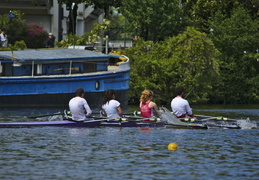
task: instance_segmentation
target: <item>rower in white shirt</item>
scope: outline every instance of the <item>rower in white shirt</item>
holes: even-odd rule
[[[115,100],[115,91],[112,89],[110,89],[105,92],[105,95],[103,99],[102,105],[102,109],[104,113],[104,115],[108,117],[109,118],[121,118],[123,114],[119,101]]]
[[[72,115],[72,119],[76,121],[79,121],[90,120],[89,116],[93,113],[92,112],[87,102],[84,98],[84,89],[80,88],[79,87],[76,91],[76,97],[72,98],[69,102],[69,108]]]
[[[176,96],[171,102],[171,107],[173,112],[176,117],[181,118],[189,117],[193,117],[192,109],[191,109],[189,104],[187,100],[183,99],[182,97],[184,93],[184,88],[182,86],[180,86],[175,89]]]

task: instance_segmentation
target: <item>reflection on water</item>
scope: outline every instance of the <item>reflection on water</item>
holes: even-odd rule
[[[1,150],[0,151],[0,179],[6,180],[13,179],[98,179],[141,179],[145,180],[154,179],[239,179],[241,180],[248,179],[259,179],[259,152],[258,148],[259,142],[259,133],[258,129],[243,130],[229,129],[210,129],[206,130],[188,129],[146,128],[73,128],[51,127],[35,127],[33,128],[12,128],[0,129],[1,136],[0,143]],[[224,110],[194,109],[201,114],[210,115],[215,112],[215,116],[223,116],[234,118],[233,114],[239,115],[245,117],[252,115],[255,121],[259,119],[258,109],[250,109]],[[11,110],[9,111],[0,111],[0,121],[29,121],[26,117],[32,113],[36,114],[55,113],[59,110],[43,110],[38,113],[33,110]],[[167,148],[168,144],[173,142],[178,145],[178,151],[169,151]]]

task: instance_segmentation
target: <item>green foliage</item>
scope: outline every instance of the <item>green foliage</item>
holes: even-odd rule
[[[70,34],[69,34],[66,39],[64,39],[61,41],[56,43],[57,46],[61,48],[67,48],[69,46],[76,45],[80,45],[78,41],[80,37],[76,35]]]
[[[131,89],[133,89],[131,96],[137,98],[139,93],[145,88],[152,89],[161,96],[161,100],[168,101],[169,97],[175,86],[183,85],[187,88],[187,92],[194,89],[188,98],[192,102],[203,102],[224,103],[254,103],[259,102],[258,95],[258,83],[259,65],[258,61],[259,37],[259,1],[253,0],[249,0],[243,1],[239,0],[221,1],[199,0],[189,1],[182,1],[182,9],[177,11],[177,1],[165,2],[172,13],[164,13],[168,16],[164,16],[163,11],[167,12],[163,5],[162,1],[127,1],[121,9],[122,14],[129,20],[139,33],[141,37],[154,39],[172,37],[159,44],[151,42],[147,45],[145,41],[142,45],[137,42],[134,51],[128,50],[132,57],[130,58],[138,59],[137,63],[132,63],[132,76]],[[166,21],[178,16],[173,14],[178,11],[179,17],[183,17],[185,22],[188,24],[188,19],[192,19],[194,28],[207,34],[202,34],[196,33],[194,29],[188,29],[187,32],[177,35],[181,30],[174,20],[168,23]],[[163,69],[165,73],[161,73],[159,68]],[[214,29],[214,32],[209,32],[210,28]],[[154,33],[158,30],[161,35]],[[166,32],[171,29],[171,34]],[[159,59],[160,64],[157,64],[157,59]],[[188,16],[182,15],[181,11]],[[144,54],[140,53],[144,49]],[[160,77],[159,81],[156,77]],[[155,3],[157,8],[154,8]]]
[[[231,16],[231,11],[236,8],[241,7],[245,8],[247,10],[247,14],[252,18],[258,18],[259,14],[259,1],[257,0],[230,0],[222,1],[202,0],[189,0],[185,3],[188,10],[186,13],[188,14],[188,15],[197,26],[200,29],[207,32],[209,27],[208,20],[212,17],[214,17],[216,13],[220,10],[222,14],[226,17],[230,18]]]
[[[209,21],[211,27],[215,30],[211,37],[216,46],[222,53],[221,58],[221,76],[222,82],[221,86],[223,87],[224,95],[221,100],[225,103],[249,103],[258,101],[258,95],[255,95],[256,90],[254,89],[259,89],[258,84],[253,82],[255,78],[259,73],[258,63],[256,60],[256,51],[259,46],[259,40],[258,42],[259,34],[258,30],[259,28],[259,19],[252,19],[248,12],[242,7],[238,7],[230,12],[230,17],[225,15],[219,10],[214,17]]]
[[[112,40],[132,39],[135,35],[131,28],[131,25],[125,17],[119,13],[118,13],[116,9],[114,9],[114,13],[110,16],[110,23],[108,27],[105,31],[106,32],[104,33],[109,35],[109,39]]]
[[[23,17],[24,13],[15,10],[11,12],[15,14],[15,18],[11,19],[8,18],[8,14],[4,14],[0,15],[0,29],[3,28],[4,28],[7,30],[6,34],[7,34],[9,38],[8,39],[9,43],[14,44],[15,41],[20,40],[22,39],[24,34],[23,34],[25,30],[25,20],[21,17]]]
[[[89,44],[98,42],[101,39],[105,39],[105,37],[102,32],[107,29],[109,24],[110,24],[110,21],[106,19],[104,19],[101,24],[99,24],[95,23],[93,28],[92,28],[91,32],[88,32],[84,33],[82,37],[81,38],[79,43],[84,44]]]
[[[188,92],[192,89],[195,91],[187,98],[192,102],[206,102],[209,94],[212,93],[212,79],[217,79],[219,72],[219,58],[218,60],[219,53],[214,46],[210,39],[203,33],[197,31],[190,27],[186,31],[175,37],[170,38],[162,43],[155,44],[150,41],[137,40],[135,46],[124,52],[131,60],[131,91],[130,97],[137,99],[140,93],[144,89],[152,89],[156,95],[156,101],[160,100],[160,103],[170,103],[170,102],[174,95],[174,89],[178,86],[184,86]]]
[[[180,32],[182,32],[188,22],[188,20],[184,12],[183,6],[179,5],[179,0],[144,0],[140,1],[130,0],[124,0],[123,5],[120,9],[120,11],[127,19],[131,23],[132,29],[137,35],[147,40],[149,39],[155,41],[153,42],[159,41],[178,34]]]
[[[97,42],[101,39],[105,39],[104,35],[102,33],[106,28],[107,30],[108,24],[109,26],[110,21],[106,19],[104,19],[101,24],[99,24],[95,23],[93,28],[92,28],[91,32],[85,32],[81,37],[74,35],[71,34],[67,36],[67,38],[56,44],[59,47],[66,47],[74,45],[92,45]]]
[[[10,47],[4,47],[0,46],[0,51],[10,51],[11,50]]]
[[[16,41],[14,45],[14,46],[16,49],[20,49],[23,50],[27,48],[26,43],[22,40],[20,41]]]
[[[218,79],[219,71],[219,57],[220,53],[215,47],[210,38],[208,38],[206,34],[195,30],[193,27],[188,27],[184,33],[170,39],[167,48],[169,56],[173,65],[176,76],[175,86],[184,86],[187,90],[194,89],[192,94],[188,97],[191,101],[196,102],[206,102],[208,95],[212,93],[212,80]]]
[[[5,15],[0,15],[0,27],[2,28],[6,28],[8,37],[9,43],[14,44],[15,44],[17,40],[20,47],[21,48],[26,48],[26,46],[30,48],[41,48],[43,47],[43,43],[46,39],[48,35],[46,31],[44,30],[42,25],[38,24],[25,24],[25,20],[21,17],[25,14],[19,11],[11,11],[15,14],[15,18],[11,19],[12,20],[9,19],[7,14]],[[21,42],[24,41],[25,45]]]

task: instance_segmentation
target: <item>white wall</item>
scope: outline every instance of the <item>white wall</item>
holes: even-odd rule
[[[51,15],[35,15],[33,16],[29,15],[25,15],[22,17],[26,20],[25,21],[27,24],[38,23],[43,25],[45,30],[48,32],[51,32],[51,18],[52,20]]]

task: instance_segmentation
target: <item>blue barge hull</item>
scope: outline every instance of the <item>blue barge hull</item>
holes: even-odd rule
[[[19,107],[24,107],[28,108],[33,107],[54,107],[67,108],[69,100],[75,96],[75,90],[80,87],[85,90],[85,97],[91,108],[100,108],[102,99],[105,91],[108,89],[114,89],[116,92],[116,97],[121,103],[122,107],[126,107],[128,102],[128,96],[130,73],[129,59],[125,56],[107,55],[100,53],[86,50],[72,49],[56,49],[52,50],[37,50],[15,51],[13,57],[10,51],[6,51],[0,52],[0,108]]]

